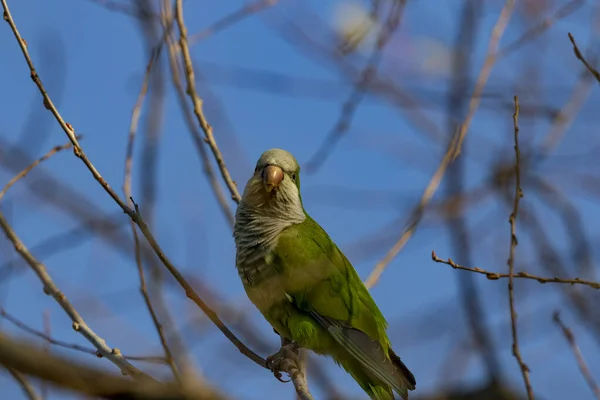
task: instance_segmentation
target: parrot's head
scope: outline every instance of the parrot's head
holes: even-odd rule
[[[256,164],[253,176],[249,180],[244,191],[243,200],[244,202],[262,206],[273,206],[278,209],[283,207],[288,208],[296,208],[296,212],[302,210],[302,205],[300,193],[300,167],[297,161],[293,155],[287,151],[275,148],[265,151],[260,157]]]

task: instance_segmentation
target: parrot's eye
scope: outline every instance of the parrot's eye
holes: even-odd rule
[[[296,179],[296,173],[293,173],[291,177],[293,178],[291,179],[295,181]]]

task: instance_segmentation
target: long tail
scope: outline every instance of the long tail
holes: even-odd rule
[[[390,347],[389,352],[390,358],[386,358],[379,346],[378,357],[379,361],[373,370],[370,366],[366,366],[356,358],[346,352],[344,356],[336,357],[336,362],[342,366],[357,382],[372,400],[395,400],[394,391],[404,400],[408,400],[408,391],[415,389],[416,382],[414,376],[406,366],[394,352]],[[379,378],[383,375],[385,379]]]
[[[342,352],[336,357],[336,361],[349,372],[367,393],[375,400],[394,400],[393,391],[399,394],[402,399],[408,400],[408,390],[414,390],[416,385],[415,377],[391,348],[383,349],[380,342],[372,339],[362,331],[345,326],[339,322],[313,313],[314,317],[326,327],[329,332],[342,348]]]

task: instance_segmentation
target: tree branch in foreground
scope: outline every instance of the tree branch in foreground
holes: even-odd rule
[[[90,396],[100,397],[105,399],[126,400],[214,400],[223,399],[201,387],[181,387],[175,384],[165,384],[154,381],[139,382],[94,368],[71,359],[49,354],[44,350],[26,342],[13,339],[0,332],[0,365],[25,375],[29,375],[63,388]]]
[[[119,349],[109,347],[104,339],[99,336],[88,326],[84,320],[64,294],[56,285],[48,273],[46,267],[32,255],[0,212],[0,227],[4,232],[9,241],[14,245],[15,250],[29,265],[37,275],[43,286],[43,290],[45,294],[52,296],[70,318],[72,322],[73,329],[87,339],[98,351],[101,355],[111,361],[121,369],[122,373],[141,380],[153,380],[153,378],[143,372],[127,361]]]
[[[4,308],[0,307],[0,318],[4,319],[12,324],[17,328],[25,332],[41,339],[50,345],[53,345],[67,349],[73,350],[92,355],[98,357],[102,357],[98,350],[70,343],[55,339],[48,333],[39,331],[29,326],[11,314],[8,313]],[[165,364],[166,361],[164,357],[156,356],[139,356],[123,355],[126,359],[158,364]]]

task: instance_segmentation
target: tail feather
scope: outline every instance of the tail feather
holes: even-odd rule
[[[329,332],[351,358],[345,360],[340,358],[339,362],[355,379],[368,394],[375,400],[394,400],[392,389],[405,400],[408,398],[408,391],[415,389],[416,382],[414,376],[395,353],[390,348],[386,349],[382,348],[380,342],[372,339],[362,331],[342,325],[339,321],[332,320],[315,313],[313,315]]]
[[[414,376],[407,366],[403,363],[398,355],[393,351],[391,347],[387,351],[392,362],[398,371],[398,374],[402,376],[406,386],[410,390],[414,390],[416,387],[416,380]]]

